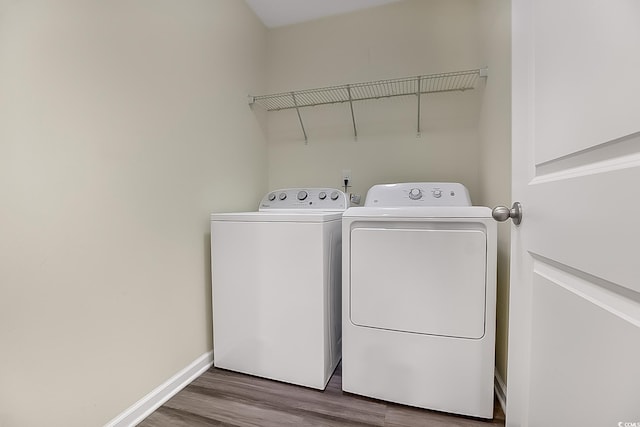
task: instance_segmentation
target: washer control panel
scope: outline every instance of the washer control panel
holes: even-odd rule
[[[471,206],[471,202],[467,188],[463,185],[459,183],[437,182],[415,182],[413,183],[404,183],[376,185],[370,188],[365,199],[365,206],[372,207],[399,207],[422,206]]]
[[[343,211],[348,208],[347,197],[345,193],[337,189],[329,188],[291,188],[271,191],[264,196],[260,203],[259,211],[274,209],[301,209],[331,211]]]

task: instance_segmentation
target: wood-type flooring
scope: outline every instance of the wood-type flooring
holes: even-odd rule
[[[146,418],[139,426],[150,427],[252,426],[257,427],[315,426],[330,427],[334,426],[441,427],[481,427],[504,426],[504,413],[496,400],[493,420],[484,420],[419,409],[363,397],[343,392],[341,388],[341,371],[339,366],[330,381],[325,391],[320,391],[214,368],[207,371]]]

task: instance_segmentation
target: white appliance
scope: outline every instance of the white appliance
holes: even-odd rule
[[[459,183],[404,183],[373,186],[367,194],[364,207],[348,208],[343,217],[343,325],[342,386],[344,391],[413,406],[484,418],[493,418],[493,398],[496,280],[496,224],[488,207],[472,206],[467,189]]]
[[[211,214],[211,249],[214,349],[214,365],[217,367],[323,390],[341,358],[341,215],[348,206],[346,195],[339,190],[320,188],[278,190],[267,194],[261,201],[257,212]]]

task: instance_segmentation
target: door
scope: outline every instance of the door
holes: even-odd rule
[[[507,426],[640,426],[640,3],[636,0],[514,0],[512,25],[513,201],[523,202],[523,220],[520,226],[512,225],[512,258],[507,413]]]

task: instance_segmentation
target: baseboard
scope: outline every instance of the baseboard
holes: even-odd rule
[[[209,351],[199,357],[191,363],[116,417],[107,423],[104,427],[130,427],[136,425],[185,387],[196,378],[210,368],[213,363],[213,351]]]
[[[507,393],[506,395],[507,389],[506,384],[496,369],[495,373],[495,377],[494,386],[496,395],[505,415],[506,413],[506,399]]]

